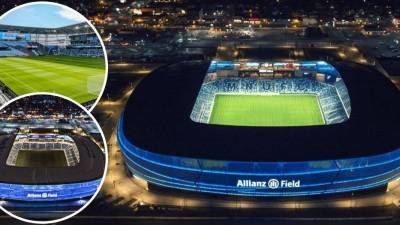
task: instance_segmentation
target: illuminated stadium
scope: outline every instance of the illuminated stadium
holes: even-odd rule
[[[0,20],[0,105],[17,96],[33,92],[55,92],[69,97],[83,104],[89,108],[97,98],[101,90],[103,84],[105,71],[105,58],[100,41],[93,29],[85,22],[64,27],[54,28],[45,28],[14,26],[2,24]]]
[[[0,135],[0,141],[1,149],[0,158],[3,162],[0,167],[0,199],[11,201],[34,202],[52,202],[69,201],[89,198],[94,194],[101,183],[101,179],[104,171],[104,165],[105,159],[102,150],[90,139],[79,135],[65,134],[46,133],[23,133]],[[8,203],[11,208],[13,203]]]
[[[21,97],[7,104],[0,112],[0,202],[1,206],[19,215],[31,218],[43,218],[63,216],[80,208],[88,202],[98,190],[102,182],[106,161],[105,148],[102,135],[95,121],[81,107],[58,96],[39,94]]]
[[[254,196],[301,196],[352,192],[385,187],[390,182],[400,177],[400,131],[397,126],[400,107],[397,103],[400,93],[390,81],[372,67],[346,62],[303,61],[290,63],[278,62],[213,62],[184,62],[159,68],[141,81],[131,96],[119,121],[118,140],[124,156],[126,166],[132,175],[146,180],[150,185],[188,191],[229,195]]]

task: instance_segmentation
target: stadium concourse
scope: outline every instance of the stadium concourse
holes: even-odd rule
[[[92,105],[100,92],[104,80],[105,66],[105,59],[100,41],[90,26],[86,23],[80,23],[64,27],[56,28],[41,28],[0,25],[0,104],[4,104],[7,100],[16,96],[28,93],[41,91],[54,92],[70,97],[88,107]]]
[[[133,93],[120,117],[117,135],[125,165],[132,175],[147,181],[150,187],[159,187],[214,194],[249,196],[302,196],[346,193],[376,189],[385,190],[388,183],[399,178],[400,164],[400,153],[399,130],[397,124],[400,106],[395,103],[400,96],[395,86],[385,77],[372,67],[346,62],[329,63],[320,61],[285,63],[267,63],[266,69],[259,63],[221,62],[221,69],[212,69],[220,62],[202,62],[194,61],[174,64],[159,68],[142,80]],[[220,93],[226,96],[237,95],[242,99],[248,96],[266,97],[265,102],[269,102],[268,98],[282,95],[297,98],[297,94],[317,97],[322,110],[321,114],[325,120],[324,124],[305,125],[302,117],[294,125],[268,124],[257,127],[242,121],[238,124],[208,123],[214,107],[214,97]],[[236,114],[230,122],[247,117],[268,117],[268,113],[263,113],[256,110],[244,115]],[[260,113],[254,116],[252,112]]]

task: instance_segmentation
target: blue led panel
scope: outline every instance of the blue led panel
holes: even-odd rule
[[[78,199],[88,197],[94,195],[101,183],[101,179],[91,181],[78,183],[65,184],[49,185],[35,185],[13,184],[0,183],[0,198],[7,200],[32,201],[38,202],[39,201],[61,201],[65,200]]]

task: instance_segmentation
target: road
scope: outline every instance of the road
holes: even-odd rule
[[[85,217],[77,216],[61,223],[66,225],[70,224],[77,225],[97,225],[110,224],[114,225],[121,224],[155,225],[174,225],[178,224],[203,225],[205,224],[210,225],[241,225],[245,224],[260,225],[338,225],[336,224],[345,225],[399,225],[400,220],[389,218],[354,218],[350,219],[342,218],[295,218],[265,218],[261,217],[257,218],[251,217],[234,218],[230,217],[145,217],[125,216],[121,217],[103,216]],[[9,217],[0,217],[0,223],[10,225],[25,224]]]

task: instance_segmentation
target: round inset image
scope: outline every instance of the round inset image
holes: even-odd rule
[[[103,91],[106,83],[108,66],[105,48],[100,36],[92,24],[78,12],[66,6],[57,3],[45,2],[35,2],[18,6],[0,16],[0,105],[20,95],[37,92],[49,92],[63,95],[73,99],[91,110],[95,106]]]
[[[53,223],[69,218],[84,209],[94,198],[99,191],[105,176],[107,165],[107,147],[103,133],[96,120],[84,107],[73,101],[62,96],[48,93],[37,93],[18,97],[3,106],[0,111],[0,208],[10,215],[26,222],[41,223]]]

